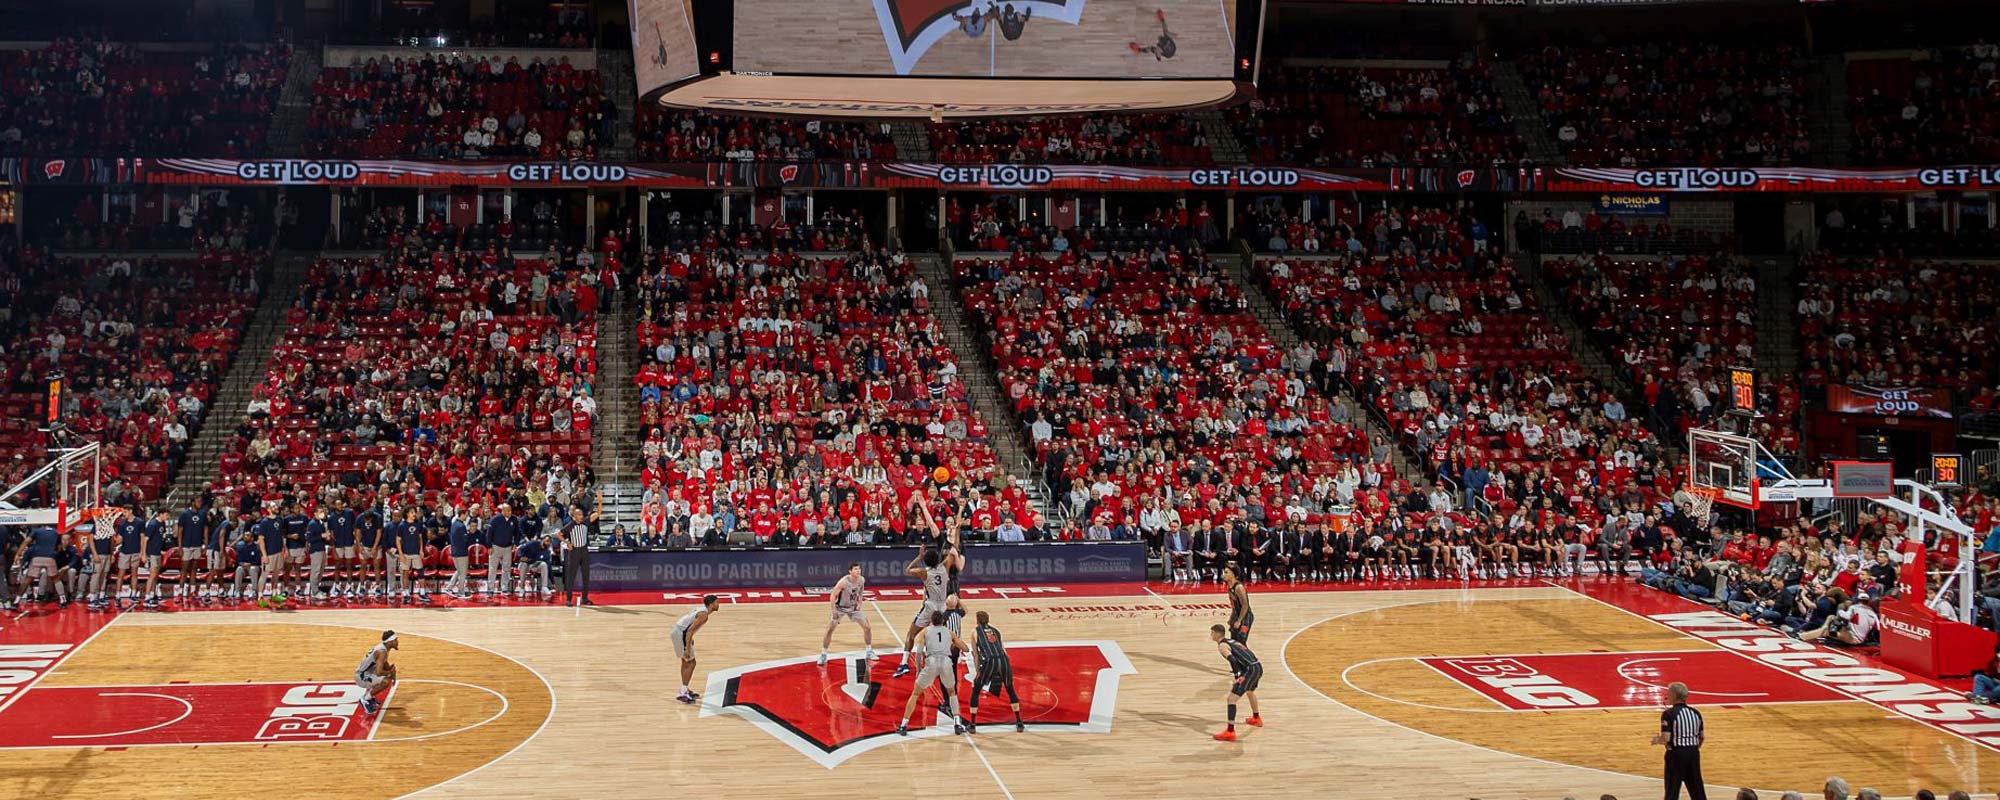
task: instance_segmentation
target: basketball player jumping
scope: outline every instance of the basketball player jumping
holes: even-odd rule
[[[688,613],[678,620],[672,630],[672,636],[675,653],[680,660],[681,687],[676,699],[685,704],[693,704],[701,696],[691,691],[690,684],[696,665],[693,640],[693,635],[704,626],[712,614],[718,607],[717,595],[709,594],[703,597],[702,607]]]
[[[1262,675],[1261,663],[1245,644],[1229,638],[1229,632],[1223,625],[1213,625],[1211,629],[1211,640],[1216,643],[1220,653],[1230,664],[1233,679],[1227,702],[1227,729],[1213,736],[1217,741],[1235,741],[1237,737],[1235,724],[1238,699],[1248,699],[1251,713],[1244,723],[1256,727],[1263,726],[1255,693]]]
[[[397,674],[395,666],[389,662],[388,652],[399,648],[397,635],[392,630],[383,632],[381,641],[367,652],[356,671],[355,683],[367,693],[363,703],[364,710],[371,715],[379,713],[383,707],[382,699],[393,687]]]
[[[967,8],[964,17],[954,12],[951,16],[957,23],[961,32],[969,38],[977,39],[984,35],[989,22],[999,17],[999,10],[989,6],[983,9],[972,7]]]
[[[989,692],[997,697],[1004,688],[1013,715],[1017,732],[1023,732],[1025,727],[1020,714],[1020,703],[1011,671],[1011,665],[1000,632],[991,625],[986,610],[975,613],[976,625],[973,636],[970,714],[966,722],[966,733],[976,733],[980,697]]]
[[[872,628],[867,617],[859,608],[865,589],[865,581],[859,563],[851,563],[847,572],[834,586],[830,596],[831,618],[824,635],[818,663],[821,667],[827,663],[829,655],[828,650],[835,629],[843,619],[851,620],[862,627],[865,649],[865,656],[868,661],[875,661],[877,656],[872,646]]]
[[[905,640],[907,644],[903,661],[891,677],[901,677],[912,671],[911,661],[917,647],[919,631],[930,624],[933,615],[943,613],[947,608],[946,598],[956,592],[956,570],[963,566],[964,559],[955,546],[944,545],[935,550],[926,545],[906,569],[906,574],[921,581],[924,592],[923,605],[911,623]],[[922,494],[912,496],[912,504],[919,508],[929,532],[925,540],[937,535],[940,530]]]
[[[941,625],[947,594],[947,570],[943,564],[943,556],[939,551],[926,548],[911,563],[906,569],[906,574],[919,579],[923,586],[924,596],[923,605],[910,625],[903,663],[893,672],[893,677],[901,677],[911,672],[911,664],[919,643],[919,632],[936,621]]]
[[[952,659],[953,649],[964,650],[963,642],[949,630],[944,610],[933,612],[922,634],[921,646],[917,651],[920,655],[922,667],[908,697],[902,717],[896,729],[898,735],[908,736],[908,722],[923,695],[934,683],[943,691],[944,701],[939,707],[940,713],[954,716],[957,706],[956,675]],[[952,731],[956,734],[966,733],[964,725],[955,720]]]
[[[1177,44],[1167,25],[1164,9],[1156,10],[1156,16],[1160,29],[1160,33],[1154,44],[1143,46],[1136,42],[1132,42],[1127,45],[1134,54],[1152,54],[1157,61],[1172,59],[1177,51]]]
[[[1237,575],[1235,566],[1224,568],[1223,575],[1224,582],[1230,600],[1231,608],[1228,630],[1230,638],[1239,643],[1247,644],[1254,618],[1246,588]]]

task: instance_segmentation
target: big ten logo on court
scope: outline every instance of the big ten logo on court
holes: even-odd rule
[[[894,655],[871,663],[856,652],[822,668],[811,656],[720,670],[710,674],[701,717],[730,715],[744,720],[828,769],[871,749],[915,738],[951,735],[951,719],[935,714],[936,695],[921,703],[906,738],[895,733],[914,682],[888,679],[899,663]],[[1070,732],[1109,733],[1114,716],[1120,676],[1138,672],[1116,642],[1014,643],[1007,648],[1028,733]],[[961,683],[959,717],[964,718],[971,688]],[[994,733],[1012,733],[1011,726],[1001,726]]]
[[[1506,657],[1442,659],[1442,663],[1451,669],[1503,695],[1494,699],[1511,700],[1531,708],[1574,708],[1600,706],[1598,699],[1582,690],[1564,685],[1554,677],[1543,673],[1519,659]],[[1484,691],[1490,697],[1494,691]]]
[[[352,684],[305,684],[288,689],[254,738],[261,740],[304,739],[344,739],[366,691]]]

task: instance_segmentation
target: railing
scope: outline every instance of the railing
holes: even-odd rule
[[[1960,406],[1954,410],[1954,415],[1957,420],[1957,436],[1966,437],[2000,440],[2000,413]]]

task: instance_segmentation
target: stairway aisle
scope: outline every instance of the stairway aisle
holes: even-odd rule
[[[938,321],[940,331],[956,358],[959,380],[966,386],[972,407],[987,423],[990,442],[1002,467],[1020,482],[1035,508],[1050,523],[1059,522],[1057,507],[1036,467],[1026,428],[1004,402],[991,359],[986,354],[985,337],[975,335],[964,313],[943,257],[936,254],[911,254],[909,258],[930,291],[931,311]]]
[[[1240,287],[1252,313],[1280,347],[1288,350],[1297,346],[1303,340],[1271,302],[1262,285],[1250,274],[1246,256],[1239,254],[1219,254],[1214,256],[1215,261],[1227,271],[1230,278]],[[1425,471],[1410,459],[1404,448],[1392,444],[1399,440],[1358,403],[1356,398],[1343,386],[1334,401],[1348,406],[1350,418],[1360,422],[1371,442],[1389,443],[1390,463],[1398,478],[1416,485],[1426,484]]]
[[[1819,57],[1816,66],[1816,81],[1807,99],[1813,164],[1837,167],[1848,165],[1851,145],[1851,122],[1848,116],[1847,62],[1844,53]]]
[[[593,431],[591,463],[602,490],[605,511],[599,528],[607,534],[615,524],[624,524],[629,531],[637,531],[644,490],[638,482],[641,437],[635,378],[638,358],[634,333],[639,302],[630,295],[615,295],[613,304],[599,312],[596,330],[599,358],[597,379],[593,387],[599,408]]]
[[[1222,110],[1208,109],[1192,113],[1207,141],[1212,157],[1216,163],[1226,165],[1248,164],[1250,160],[1245,144],[1234,135],[1233,129]]]
[[[205,411],[203,421],[189,448],[189,454],[167,494],[168,504],[174,505],[191,496],[219,477],[219,459],[243,417],[253,388],[265,379],[271,352],[287,333],[286,314],[298,297],[300,288],[317,256],[311,253],[279,254],[273,269],[270,285],[266,288],[219,390]]]
[[[632,54],[630,50],[598,49],[595,54],[599,74],[605,76],[605,92],[617,106],[614,141],[603,148],[602,160],[609,162],[636,160],[636,116],[637,98]]]
[[[1515,64],[1510,61],[1493,62],[1493,79],[1508,113],[1514,120],[1515,127],[1528,147],[1529,155],[1536,163],[1546,165],[1564,165],[1566,160],[1549,131],[1532,92]]]
[[[934,157],[930,143],[928,125],[927,121],[910,119],[897,119],[888,123],[891,127],[891,137],[896,147],[897,159],[901,161],[922,163],[933,161]]]
[[[1555,324],[1570,344],[1570,350],[1580,364],[1602,385],[1610,388],[1634,419],[1645,420],[1648,406],[1636,385],[1631,382],[1613,359],[1612,354],[1596,344],[1569,311],[1566,302],[1548,280],[1535,253],[1521,253],[1517,258],[1521,274],[1535,294],[1538,305],[1549,320]],[[1679,433],[1654,430],[1664,448],[1671,453],[1679,453]]]
[[[1794,279],[1797,268],[1795,263],[1773,258],[1760,263],[1757,270],[1758,307],[1756,311],[1756,368],[1765,381],[1782,381],[1797,376],[1800,369],[1797,317],[1798,291]]]
[[[312,101],[312,85],[324,69],[324,48],[322,42],[306,41],[294,45],[286,79],[267,136],[262,155],[275,158],[298,157],[305,137],[308,112]]]

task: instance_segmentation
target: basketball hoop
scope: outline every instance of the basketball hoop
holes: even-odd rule
[[[92,524],[93,528],[98,519],[103,519],[105,524],[115,525],[122,519],[130,516],[130,510],[115,506],[102,506],[93,508],[84,509],[79,512],[77,521],[61,532],[66,533],[83,524]]]
[[[1685,488],[1688,496],[1687,507],[1687,515],[1701,525],[1706,525],[1712,516],[1713,507],[1721,492],[1718,488],[1695,486],[1689,486]]]

